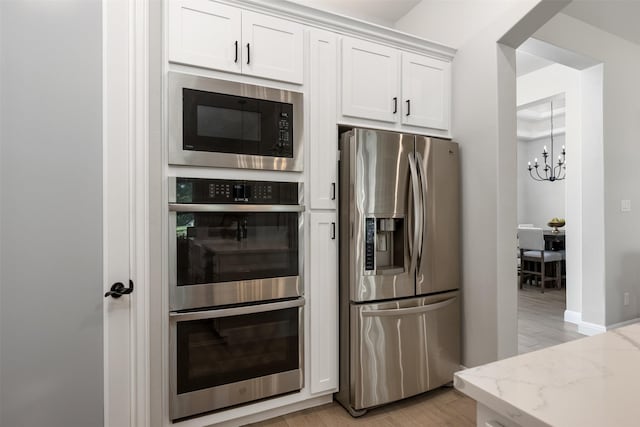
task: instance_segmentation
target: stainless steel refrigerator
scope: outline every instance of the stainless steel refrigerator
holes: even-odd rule
[[[340,389],[335,398],[355,416],[362,415],[367,409],[437,388],[452,381],[454,372],[460,368],[460,191],[458,144],[450,141],[407,134],[360,129],[354,129],[342,134],[340,140],[340,189],[339,204],[340,268]]]

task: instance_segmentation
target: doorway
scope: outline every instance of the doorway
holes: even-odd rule
[[[544,254],[549,262],[543,263],[518,259],[518,353],[525,353],[580,338],[582,287],[583,212],[586,206],[582,190],[585,180],[582,174],[582,158],[587,140],[582,138],[583,124],[586,120],[582,105],[593,97],[582,84],[584,64],[577,68],[549,58],[574,58],[576,54],[531,38],[516,51],[517,63],[517,129],[518,133],[517,166],[517,193],[518,235],[538,233],[543,243]],[[546,289],[541,288],[541,278],[529,273],[532,269],[539,272],[543,267],[552,280],[546,283]],[[518,255],[527,250],[519,244]]]

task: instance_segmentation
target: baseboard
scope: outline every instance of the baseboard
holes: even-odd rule
[[[564,310],[564,321],[567,322],[578,325],[580,325],[582,321],[581,312],[572,311],[568,310]]]
[[[610,325],[606,326],[606,330],[610,330],[625,326],[636,323],[640,322],[640,318],[635,318],[629,320]]]
[[[578,325],[578,332],[584,335],[590,336],[595,335],[606,332],[607,328],[605,326],[592,323],[588,322],[581,321]]]

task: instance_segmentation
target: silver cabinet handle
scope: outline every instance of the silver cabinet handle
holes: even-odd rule
[[[260,304],[248,306],[220,309],[192,312],[171,312],[169,315],[171,320],[182,321],[186,321],[207,319],[225,317],[248,314],[258,313],[278,310],[303,306],[305,303],[305,299],[301,297],[293,300],[284,301],[268,304]]]
[[[455,297],[439,302],[422,306],[396,309],[374,310],[362,310],[361,312],[362,316],[369,317],[377,317],[400,316],[423,313],[439,309],[449,305],[453,303],[457,297]]]
[[[303,212],[305,209],[304,205],[253,205],[231,204],[185,204],[169,203],[169,211],[184,212]]]

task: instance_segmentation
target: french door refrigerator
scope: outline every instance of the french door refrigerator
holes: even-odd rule
[[[340,141],[340,211],[339,215],[340,257],[340,389],[335,398],[354,416],[362,415],[370,408],[424,392],[451,382],[460,365],[460,191],[458,144],[450,141],[414,135],[363,129],[354,129],[342,134]]]

